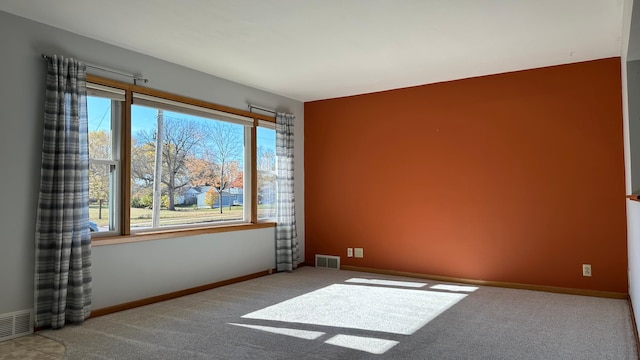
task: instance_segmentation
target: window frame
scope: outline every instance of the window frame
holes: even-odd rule
[[[243,178],[243,189],[248,190],[243,195],[243,210],[241,219],[219,220],[213,219],[207,222],[191,224],[187,223],[169,225],[160,223],[164,220],[159,218],[157,227],[141,227],[129,225],[131,234],[165,230],[179,230],[213,226],[236,225],[251,223],[251,214],[252,198],[250,190],[251,172],[252,154],[250,137],[251,133],[249,129],[253,127],[255,122],[253,118],[218,111],[148,95],[133,91],[132,106],[132,128],[136,120],[133,115],[133,107],[143,107],[148,109],[159,110],[172,113],[196,117],[200,120],[216,122],[242,128],[238,144],[242,143],[242,166]],[[165,131],[168,119],[180,119],[175,117],[165,115]],[[225,196],[219,192],[220,203]],[[230,163],[235,159],[225,159]],[[223,190],[229,194],[230,188]],[[130,179],[129,186],[134,182]],[[156,216],[154,211],[152,217]]]
[[[92,233],[92,240],[94,245],[104,245],[180,237],[221,232],[249,230],[260,228],[275,227],[275,222],[258,221],[257,182],[257,160],[256,135],[259,122],[275,123],[275,118],[268,116],[237,109],[162,91],[87,74],[87,83],[95,84],[125,91],[125,100],[122,104],[121,115],[121,123],[115,126],[120,129],[119,148],[112,151],[119,151],[118,177],[117,186],[119,192],[114,203],[116,216],[115,223],[117,227],[115,231]],[[230,223],[183,226],[175,228],[160,228],[145,230],[141,229],[132,231],[130,225],[130,210],[131,184],[131,109],[134,93],[150,96],[186,105],[188,107],[197,107],[207,109],[213,112],[219,112],[232,118],[240,116],[253,119],[253,126],[245,126],[245,139],[249,143],[245,148],[245,156],[250,155],[249,178],[245,186],[251,187],[250,206],[245,211],[245,216],[250,215],[243,223]]]
[[[110,230],[95,233],[98,237],[119,235],[121,227],[121,219],[120,214],[122,198],[119,196],[122,184],[121,170],[121,148],[120,144],[121,140],[118,136],[122,131],[122,124],[126,99],[124,90],[106,86],[101,84],[87,82],[87,96],[111,100],[110,123],[110,130],[111,134],[110,139],[111,155],[110,159],[93,158],[89,153],[89,165],[97,165],[110,166],[114,168],[116,174],[110,173],[110,190],[109,189],[110,197],[108,205],[109,223]]]

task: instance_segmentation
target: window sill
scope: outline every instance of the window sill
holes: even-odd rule
[[[155,240],[166,239],[216,233],[251,230],[265,228],[276,227],[276,222],[263,222],[255,224],[242,224],[190,229],[178,230],[165,230],[144,232],[128,235],[118,236],[98,237],[92,239],[92,247],[110,245],[130,243]]]

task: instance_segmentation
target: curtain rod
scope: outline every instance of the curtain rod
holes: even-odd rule
[[[274,110],[258,106],[250,104],[248,104],[248,106],[251,113],[253,109],[256,109],[271,113],[277,115],[277,112]]]
[[[146,78],[145,78],[131,74],[119,71],[104,67],[87,63],[85,63],[86,66],[94,69],[119,75],[132,78],[136,86],[138,81],[145,83],[147,83],[150,81]],[[52,56],[42,53],[41,55],[43,59],[48,59],[52,58]]]

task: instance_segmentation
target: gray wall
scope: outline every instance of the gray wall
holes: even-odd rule
[[[94,64],[142,75],[150,79],[149,87],[240,109],[247,109],[247,102],[296,114],[297,119],[295,131],[296,181],[295,187],[298,230],[304,258],[304,155],[304,122],[303,103],[277,95],[238,84],[147,56],[8,14],[0,11],[0,105],[3,129],[0,133],[0,171],[2,175],[0,222],[0,313],[33,308],[34,238],[39,183],[45,74],[46,65],[40,54],[58,54],[72,57]],[[274,242],[274,228],[269,228],[117,245],[99,246],[93,248],[94,280],[94,308],[99,308],[240,276],[275,267]],[[95,73],[106,77],[110,75]]]
[[[640,60],[622,62],[623,67],[626,66],[626,72],[622,71],[626,81],[626,111],[627,131],[626,135],[627,145],[626,178],[628,194],[640,192],[637,182],[640,178],[640,126],[640,101],[635,100],[640,98]],[[640,294],[639,290],[640,284],[640,223],[638,219],[640,215],[640,202],[627,200],[627,232],[628,242],[627,246],[628,258],[629,293],[633,305],[635,309],[636,325],[640,314],[637,309],[640,302]]]
[[[630,144],[630,151],[629,155],[630,164],[631,186],[630,193],[640,193],[640,141],[635,140],[640,138],[640,102],[636,101],[628,101],[629,126]],[[627,70],[627,90],[629,99],[636,99],[640,98],[640,60],[626,62]]]
[[[621,59],[622,81],[625,154],[625,178],[627,194],[638,193],[640,189],[640,100],[640,33],[640,4],[631,0],[625,0],[623,6],[623,21]],[[640,289],[640,220],[640,202],[627,200],[627,239],[629,294],[634,311],[636,325],[640,323]]]

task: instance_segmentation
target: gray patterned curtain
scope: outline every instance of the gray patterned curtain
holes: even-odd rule
[[[278,113],[276,117],[276,146],[277,168],[277,197],[276,218],[277,222],[276,229],[276,267],[277,271],[291,271],[297,267],[299,259],[299,252],[296,228],[294,196],[294,124],[295,116],[291,114],[284,114]]]
[[[91,300],[91,245],[89,229],[88,162],[88,144],[86,94],[86,65],[73,59],[51,56],[48,61],[42,155],[41,179],[36,230],[35,299],[35,317],[36,327],[62,328],[66,322],[75,323],[82,322],[89,316]]]

